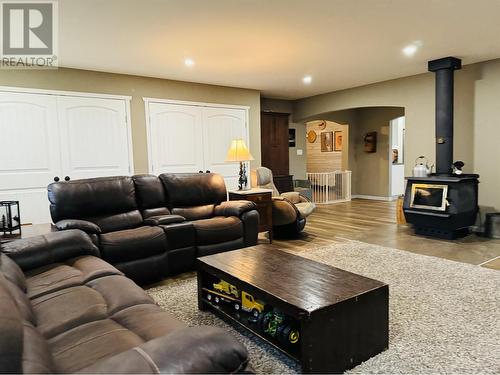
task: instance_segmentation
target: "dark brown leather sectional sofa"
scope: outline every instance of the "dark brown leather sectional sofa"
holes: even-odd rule
[[[59,230],[80,229],[87,233],[99,249],[101,257],[115,266],[127,276],[140,283],[147,283],[164,277],[193,269],[196,257],[253,245],[257,243],[259,215],[253,202],[245,201],[228,201],[224,180],[220,175],[208,173],[194,174],[164,174],[159,176],[145,175],[100,178],[52,183],[48,188],[52,219]]]
[[[247,371],[247,350],[228,333],[213,327],[188,328],[168,313],[159,308],[145,292],[118,270],[98,257],[99,250],[85,233],[79,230],[69,230],[16,241],[4,245],[0,259],[0,373],[231,373]],[[129,180],[125,179],[120,181],[125,186]],[[106,221],[97,221],[100,225]]]

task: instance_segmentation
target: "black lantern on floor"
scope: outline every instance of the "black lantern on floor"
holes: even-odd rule
[[[13,231],[19,231],[19,234],[21,234],[21,224],[19,206],[19,201],[0,201],[0,232],[3,232],[4,236],[8,232],[11,236]]]

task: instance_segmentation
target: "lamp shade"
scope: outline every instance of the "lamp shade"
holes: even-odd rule
[[[243,139],[237,139],[232,141],[226,157],[226,162],[238,162],[245,161],[254,160],[253,156],[250,153]]]

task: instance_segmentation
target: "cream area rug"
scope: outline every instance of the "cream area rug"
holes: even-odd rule
[[[455,374],[500,373],[500,272],[480,267],[412,253],[351,240],[304,252],[301,256],[388,283],[390,287],[390,348],[349,371],[350,373]],[[248,333],[233,328],[209,312],[201,312],[197,310],[196,279],[194,274],[188,274],[163,285],[147,290],[158,304],[189,325],[208,325],[222,327],[235,336],[246,345],[250,353],[252,366],[257,373],[300,373],[300,367],[292,360]]]

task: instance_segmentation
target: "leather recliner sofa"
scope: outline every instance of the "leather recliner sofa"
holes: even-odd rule
[[[247,371],[248,355],[246,348],[227,332],[214,327],[196,327],[188,328],[169,313],[163,310],[139,287],[115,268],[98,257],[99,251],[86,234],[78,230],[69,230],[16,241],[4,245],[0,256],[0,373],[230,373]]]
[[[51,216],[57,230],[79,229],[89,234],[99,249],[101,257],[115,266],[135,281],[144,283],[193,269],[195,257],[255,245],[257,241],[259,216],[254,203],[247,201],[226,201],[226,188],[222,176],[210,173],[186,175],[166,174],[159,176],[145,175],[96,178],[53,183],[48,186]]]

